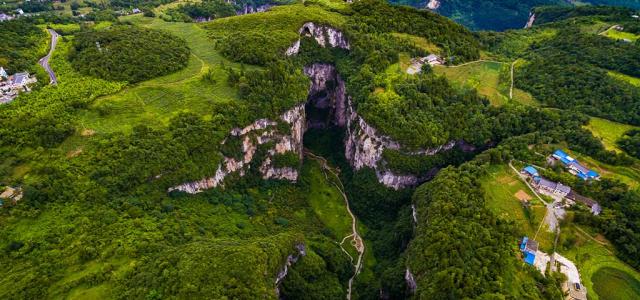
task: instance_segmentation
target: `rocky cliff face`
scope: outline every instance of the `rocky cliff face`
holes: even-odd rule
[[[346,93],[345,83],[333,65],[317,63],[304,68],[304,72],[311,80],[306,104],[298,105],[281,115],[279,121],[288,124],[291,128],[289,132],[284,133],[277,130],[278,121],[264,119],[258,120],[246,127],[232,129],[230,136],[242,139],[241,158],[226,157],[218,167],[214,176],[197,181],[185,183],[169,189],[191,193],[197,193],[204,190],[220,186],[229,174],[236,172],[243,176],[253,160],[259,145],[273,142],[274,146],[267,150],[266,157],[262,157],[262,163],[258,169],[264,179],[280,179],[296,181],[298,177],[298,168],[293,166],[277,168],[273,165],[273,156],[289,152],[297,153],[302,160],[303,150],[303,135],[307,128],[326,128],[332,126],[343,128],[346,132],[344,144],[346,158],[354,169],[358,170],[366,167],[374,169],[379,182],[388,187],[398,189],[416,185],[423,179],[415,175],[397,174],[386,167],[387,163],[383,160],[383,152],[387,149],[400,151],[409,155],[434,155],[457,146],[465,147],[463,142],[451,141],[439,147],[409,151],[404,151],[400,143],[390,137],[380,133],[377,129],[367,123],[356,111],[351,99]],[[349,49],[349,44],[343,33],[334,28],[309,22],[300,27],[299,34],[314,38],[319,45]],[[298,53],[300,46],[300,39],[287,50],[287,56]]]
[[[291,167],[277,168],[273,166],[273,155],[289,152],[297,153],[302,159],[302,139],[306,126],[304,105],[298,105],[281,115],[280,120],[289,125],[291,129],[289,133],[282,133],[275,130],[278,122],[266,119],[261,119],[243,128],[235,128],[230,132],[230,136],[237,137],[242,140],[242,158],[224,157],[223,161],[218,167],[214,176],[197,181],[185,183],[169,189],[168,191],[181,191],[194,194],[204,190],[220,186],[228,175],[238,172],[242,177],[254,158],[258,146],[274,141],[274,146],[267,150],[267,155],[259,169],[264,179],[284,179],[292,181],[296,181],[298,177],[298,169]]]
[[[305,68],[305,74],[311,78],[312,83],[309,93],[309,98],[306,109],[323,109],[328,110],[326,121],[314,120],[311,116],[307,122],[309,128],[322,128],[328,123],[334,126],[345,128],[346,132],[345,145],[345,156],[355,170],[367,167],[374,169],[380,183],[395,189],[399,189],[418,184],[420,180],[419,176],[411,175],[397,174],[386,168],[382,156],[385,149],[403,151],[401,144],[390,137],[379,133],[377,129],[367,123],[356,111],[350,98],[346,93],[345,85],[334,66],[327,64],[314,64]],[[459,144],[455,140],[438,147],[404,152],[411,155],[435,155],[441,152],[449,150]]]
[[[339,30],[329,26],[322,25],[318,25],[312,22],[306,22],[299,30],[299,34],[302,36],[310,37],[314,38],[321,47],[329,47],[346,49],[350,49],[350,45],[344,34]],[[285,55],[290,56],[298,53],[300,48],[300,38],[286,50]]]
[[[269,4],[259,5],[257,6],[253,5],[245,4],[242,8],[242,9],[236,11],[236,15],[242,15],[256,13],[260,12],[264,12],[268,10],[275,5]]]
[[[230,136],[242,139],[241,159],[226,156],[218,168],[214,176],[197,181],[185,183],[169,189],[191,193],[195,193],[220,186],[229,174],[236,172],[243,176],[254,158],[258,146],[274,141],[274,146],[268,150],[259,169],[264,179],[280,179],[296,181],[298,177],[298,169],[292,166],[279,168],[273,167],[273,156],[294,151],[302,160],[303,148],[303,135],[307,128],[324,128],[334,126],[346,129],[345,146],[345,156],[353,168],[357,170],[367,167],[374,169],[379,182],[388,187],[399,189],[416,185],[423,179],[415,175],[397,174],[385,167],[386,163],[383,158],[384,149],[403,151],[401,144],[390,137],[380,133],[357,113],[350,98],[346,93],[345,84],[332,64],[314,64],[303,69],[305,73],[311,80],[308,103],[296,106],[280,116],[280,122],[284,122],[290,126],[290,132],[284,133],[276,131],[277,121],[261,119],[243,128],[235,128],[230,132]],[[452,141],[439,147],[403,152],[410,155],[434,155],[465,144]],[[314,115],[308,116],[306,111],[322,111],[320,119]]]
[[[289,267],[296,263],[300,257],[306,256],[306,248],[304,244],[297,244],[296,247],[297,253],[292,254],[288,256],[282,269],[277,275],[275,282],[276,290],[276,294],[277,298],[280,298],[280,291],[279,287],[282,282],[286,277],[288,273]]]

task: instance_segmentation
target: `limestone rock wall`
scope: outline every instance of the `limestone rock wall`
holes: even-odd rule
[[[350,49],[350,45],[345,35],[339,30],[329,26],[316,24],[312,22],[306,22],[299,30],[300,35],[314,38],[321,47],[330,47],[335,48]],[[285,55],[290,56],[299,53],[300,43],[300,38],[286,50]]]
[[[224,161],[218,166],[214,176],[172,187],[167,191],[181,191],[193,194],[198,193],[204,190],[220,186],[228,175],[238,171],[240,176],[244,176],[245,172],[253,160],[258,147],[269,142],[275,142],[274,146],[267,151],[267,155],[259,169],[264,179],[285,179],[296,182],[299,174],[297,168],[288,167],[280,168],[273,167],[272,160],[274,155],[289,152],[298,153],[302,159],[302,140],[305,129],[306,130],[304,105],[298,105],[281,115],[281,120],[290,125],[291,129],[289,133],[284,134],[276,130],[277,122],[266,119],[261,119],[243,128],[234,128],[229,135],[242,138],[242,158],[238,160],[232,157],[224,157]]]

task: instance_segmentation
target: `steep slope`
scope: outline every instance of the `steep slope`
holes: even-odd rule
[[[420,8],[427,8],[450,18],[474,30],[504,30],[524,27],[531,16],[532,9],[536,7],[552,5],[569,6],[575,5],[576,1],[559,0],[541,0],[507,1],[492,0],[486,1],[460,0],[441,0],[437,1],[415,0],[390,0],[391,3],[402,5],[408,5]],[[584,5],[584,4],[620,6],[636,9],[640,9],[640,2],[636,0],[585,0],[576,5]]]

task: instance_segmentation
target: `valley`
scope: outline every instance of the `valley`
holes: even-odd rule
[[[96,3],[89,0],[55,5],[65,9],[49,12],[44,8],[0,23],[0,36],[12,42],[0,48],[0,65],[13,72],[30,71],[39,81],[0,108],[0,269],[0,299],[477,299],[502,298],[563,299],[577,291],[587,299],[630,299],[640,294],[639,161],[638,43],[630,37],[637,32],[635,10],[609,7],[535,6],[552,1],[529,2],[507,9],[496,3],[490,14],[465,1],[428,1],[429,11],[392,5],[380,0],[287,2],[161,1]],[[469,29],[511,29],[533,10],[536,17],[529,28],[505,31],[470,31]],[[485,19],[511,11],[508,21]],[[530,246],[534,248],[537,260],[530,261]]]

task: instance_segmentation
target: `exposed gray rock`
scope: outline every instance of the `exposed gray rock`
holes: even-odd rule
[[[335,48],[350,49],[350,45],[345,35],[339,30],[330,26],[316,24],[312,22],[306,22],[299,30],[300,35],[314,38],[321,47],[330,47]],[[297,39],[285,52],[286,56],[290,56],[298,53],[300,46],[300,39]]]
[[[207,189],[214,188],[220,186],[228,175],[237,172],[243,176],[250,163],[253,159],[258,146],[267,143],[271,141],[275,142],[275,146],[267,151],[268,155],[260,167],[260,171],[264,179],[286,179],[292,181],[296,181],[298,177],[298,170],[290,167],[280,168],[275,168],[272,164],[272,159],[274,155],[291,151],[297,153],[302,157],[302,149],[303,135],[306,128],[304,105],[302,104],[296,106],[288,111],[281,115],[281,120],[289,124],[291,128],[290,133],[284,134],[276,131],[275,127],[278,123],[274,121],[266,119],[261,119],[243,128],[236,128],[230,131],[230,135],[242,138],[242,160],[237,160],[234,158],[225,157],[223,162],[218,167],[214,176],[202,179],[198,181],[188,182],[168,189],[169,192],[177,190],[193,194],[201,192]],[[259,136],[256,132],[264,130]]]
[[[276,297],[280,299],[280,292],[279,287],[282,282],[288,274],[289,267],[296,263],[300,257],[306,256],[306,248],[304,244],[297,244],[296,247],[297,253],[292,254],[288,256],[282,269],[277,275],[275,282],[276,290]]]
[[[242,8],[242,9],[236,11],[236,15],[242,15],[255,13],[264,12],[268,10],[275,5],[270,4],[266,4],[257,6],[253,5],[245,4]]]
[[[415,292],[417,289],[417,284],[412,273],[411,272],[409,268],[407,268],[405,274],[405,280],[411,294],[415,293]]]

